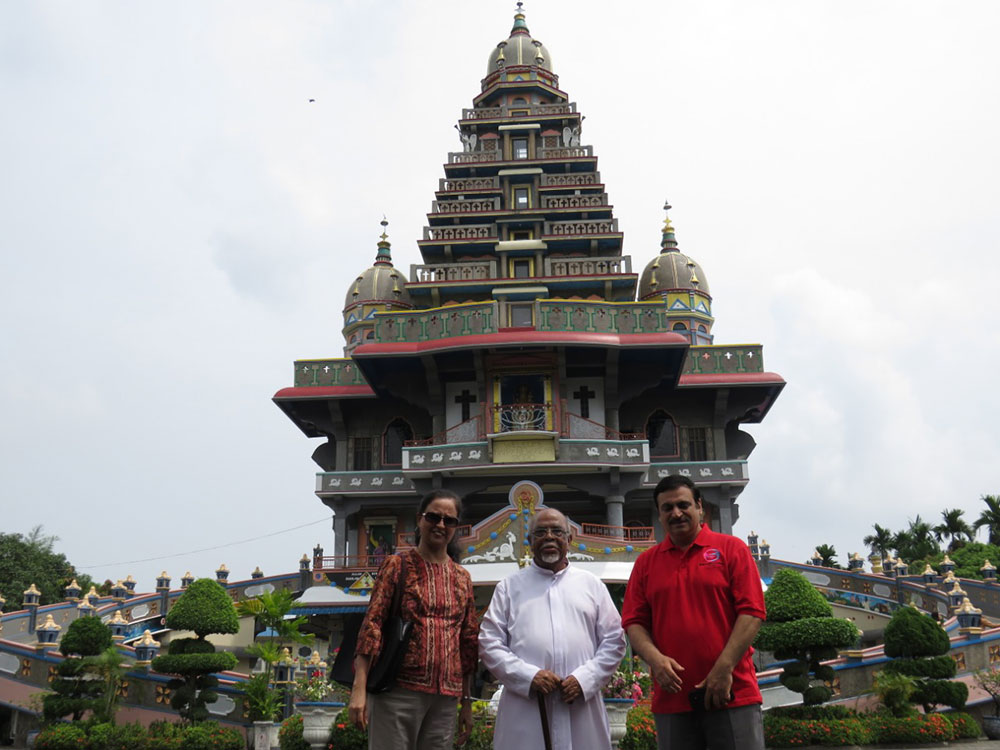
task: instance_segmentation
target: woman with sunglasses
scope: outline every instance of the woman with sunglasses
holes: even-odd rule
[[[355,674],[349,705],[349,716],[355,725],[369,730],[369,750],[438,750],[451,747],[457,706],[460,699],[458,744],[464,744],[471,729],[471,681],[478,654],[478,626],[470,574],[454,560],[453,542],[462,509],[459,497],[448,490],[435,490],[422,497],[416,520],[416,548],[388,557],[378,571],[367,612],[358,636],[355,660]],[[366,693],[368,669],[381,650],[382,626],[388,618],[403,556],[406,560],[405,582],[400,603],[401,617],[413,621],[413,632],[393,688],[383,694]]]

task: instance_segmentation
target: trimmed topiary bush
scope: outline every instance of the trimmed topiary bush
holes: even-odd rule
[[[909,701],[923,707],[926,713],[931,713],[939,704],[958,709],[964,708],[968,695],[968,687],[963,683],[949,681],[956,673],[956,665],[949,655],[950,642],[947,634],[936,621],[911,607],[902,607],[894,614],[884,631],[886,655],[895,658],[885,666],[884,671],[893,674],[903,674],[916,678],[914,689]]]
[[[182,718],[192,723],[203,721],[208,718],[207,704],[215,702],[218,698],[217,691],[218,681],[214,673],[234,668],[239,663],[235,655],[227,652],[216,652],[213,644],[206,640],[206,636],[213,633],[230,634],[238,632],[239,622],[235,607],[223,588],[216,580],[205,578],[193,582],[166,615],[166,625],[175,630],[188,630],[197,633],[197,638],[179,638],[170,642],[168,654],[157,656],[152,663],[152,669],[163,673],[178,675],[177,679],[172,680],[167,684],[171,691],[171,707],[178,711]]]
[[[46,721],[53,721],[66,716],[77,722],[87,710],[93,711],[103,720],[110,720],[109,711],[112,707],[107,695],[109,686],[102,674],[102,654],[112,647],[112,636],[110,628],[94,615],[72,621],[60,643],[60,650],[66,658],[56,666],[57,676],[51,684],[52,692],[43,696],[43,716]]]
[[[825,702],[832,696],[832,690],[824,684],[833,680],[833,670],[820,662],[836,657],[838,649],[852,645],[858,639],[858,630],[851,621],[833,618],[831,606],[800,572],[785,568],[777,572],[765,595],[767,618],[754,641],[757,648],[773,652],[778,660],[794,660],[785,667],[779,681],[789,690],[803,694],[803,704],[813,705]]]

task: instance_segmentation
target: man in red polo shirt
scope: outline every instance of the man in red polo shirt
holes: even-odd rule
[[[735,537],[714,532],[704,525],[701,493],[687,476],[672,475],[661,480],[652,493],[667,539],[639,556],[632,571],[623,606],[623,624],[635,652],[649,664],[654,681],[653,710],[660,750],[764,750],[761,700],[750,646],[766,614],[759,573],[746,545]]]

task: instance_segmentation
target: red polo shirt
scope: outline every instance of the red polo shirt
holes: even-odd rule
[[[626,629],[633,624],[641,625],[649,632],[655,647],[684,666],[682,691],[672,695],[655,684],[652,708],[655,713],[677,713],[691,710],[687,694],[706,677],[726,644],[738,615],[747,614],[763,619],[766,615],[762,587],[758,571],[746,544],[735,537],[714,532],[704,525],[691,546],[683,552],[668,539],[639,555],[633,568],[624,599],[622,625]],[[733,700],[730,707],[762,703],[750,647],[733,671]]]

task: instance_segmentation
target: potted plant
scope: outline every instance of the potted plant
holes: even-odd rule
[[[313,664],[306,664],[306,674],[296,680],[294,691],[296,713],[303,717],[303,737],[313,749],[325,748],[328,743],[331,725],[344,704],[340,702],[328,700],[334,689],[325,676],[325,670]],[[313,653],[313,662],[318,661],[318,654]]]
[[[637,700],[641,700],[644,696],[640,681],[642,674],[623,664],[612,676],[602,692],[609,723],[612,747],[618,749],[618,744],[625,733],[628,713]]]
[[[993,702],[994,710],[994,715],[990,716],[984,715],[982,719],[984,733],[991,739],[1000,739],[1000,670],[994,669],[976,671],[974,678],[979,687],[989,694]]]

